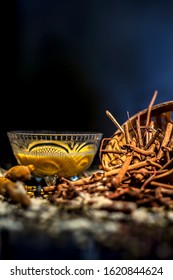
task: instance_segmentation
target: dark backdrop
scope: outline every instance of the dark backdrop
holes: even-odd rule
[[[80,130],[102,131],[107,138],[115,131],[115,127],[107,117],[105,112],[108,108],[121,124],[127,119],[127,110],[131,116],[138,111],[147,107],[155,89],[159,92],[156,103],[172,100],[173,85],[172,81],[173,65],[173,6],[172,1],[129,1],[123,0],[119,1],[107,0],[29,0],[21,1],[1,1],[2,28],[1,41],[1,79],[0,166],[5,168],[14,162],[6,134],[7,130],[20,129]]]

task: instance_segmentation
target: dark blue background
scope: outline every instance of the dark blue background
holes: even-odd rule
[[[85,0],[29,0],[19,1],[2,2],[3,26],[2,45],[4,49],[0,56],[4,62],[1,66],[3,73],[1,96],[5,113],[1,111],[0,138],[0,149],[1,157],[0,162],[3,167],[12,160],[5,131],[16,129],[85,130],[102,131],[106,137],[111,136],[116,129],[105,113],[108,108],[121,124],[127,119],[127,111],[131,115],[147,107],[155,90],[159,90],[156,103],[172,100],[173,94],[173,2],[169,1]]]

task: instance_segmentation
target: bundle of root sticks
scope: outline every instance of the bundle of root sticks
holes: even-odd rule
[[[157,91],[155,91],[152,99],[147,109],[142,111],[130,118],[129,118],[121,127],[108,110],[106,113],[118,128],[112,137],[103,139],[100,148],[100,171],[96,172],[90,176],[73,182],[65,180],[58,186],[58,190],[55,198],[59,197],[63,194],[66,199],[71,193],[71,198],[75,195],[80,195],[86,192],[93,196],[103,196],[112,200],[117,200],[128,203],[130,201],[135,202],[137,206],[146,206],[153,207],[161,206],[173,208],[173,123],[172,119],[173,105],[173,101],[160,104],[153,106],[157,95]],[[73,192],[69,192],[70,188]]]
[[[173,123],[172,119],[173,105],[173,101],[153,106],[155,100],[158,92],[156,91],[147,109],[140,112],[131,118],[120,127],[111,114],[107,112],[108,115],[119,128],[111,138],[107,139],[103,139],[100,149],[100,157],[102,164],[102,168],[110,176],[112,176],[112,185],[115,189],[115,192],[108,197],[119,197],[119,193],[138,193],[137,198],[139,197],[138,204],[149,203],[150,201],[152,205],[164,204],[169,205],[173,204],[172,197],[173,199]]]

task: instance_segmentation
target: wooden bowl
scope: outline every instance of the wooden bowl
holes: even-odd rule
[[[157,130],[159,128],[161,131],[162,136],[163,136],[168,122],[172,122],[173,116],[173,101],[169,101],[163,103],[152,106],[150,111],[149,108],[147,108],[139,112],[128,119],[122,126],[123,130],[127,129],[131,137],[135,136],[136,131],[137,127],[137,122],[140,123],[141,130],[148,129],[151,122],[154,125],[153,130]],[[121,166],[122,162],[125,160],[126,156],[123,152],[123,146],[127,143],[124,135],[119,128],[110,138],[103,138],[100,147],[99,155],[103,170],[110,170],[119,166]],[[148,118],[149,120],[148,124],[146,124]]]

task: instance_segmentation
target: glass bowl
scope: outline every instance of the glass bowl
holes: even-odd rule
[[[27,165],[31,164],[35,166],[34,174],[39,177],[47,177],[52,176],[70,178],[78,176],[88,169],[91,165],[94,159],[99,147],[102,137],[102,133],[96,132],[64,132],[42,131],[8,131],[7,134],[14,155],[19,165]]]

